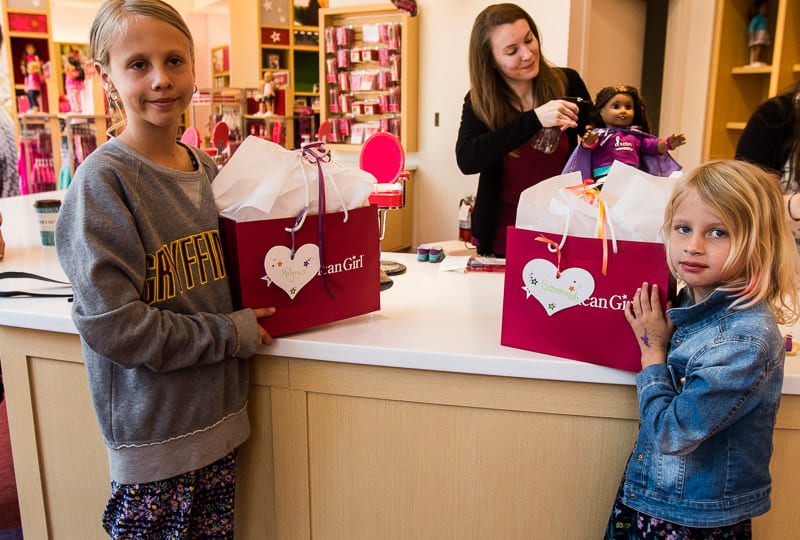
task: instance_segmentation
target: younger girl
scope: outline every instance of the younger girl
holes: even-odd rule
[[[651,129],[647,117],[644,102],[635,87],[624,85],[616,85],[603,88],[597,95],[593,110],[589,118],[589,128],[564,169],[564,172],[581,171],[584,179],[591,178],[598,180],[606,176],[612,164],[616,160],[658,176],[667,176],[672,172],[682,168],[666,153],[686,143],[684,133],[674,133],[664,139],[660,139],[650,133]]]
[[[797,253],[785,222],[782,196],[775,180],[756,166],[732,160],[703,164],[678,182],[665,212],[664,230],[668,263],[674,276],[685,283],[673,307],[663,312],[656,286],[637,289],[625,314],[641,348],[642,369],[637,378],[641,427],[609,520],[605,539],[673,538],[688,539],[751,539],[751,518],[766,512],[770,506],[772,436],[781,395],[785,346],[777,324],[791,324],[798,318]]]
[[[211,186],[217,167],[205,153],[176,142],[179,119],[192,98],[195,77],[193,40],[187,25],[175,9],[160,0],[107,0],[100,8],[90,30],[90,48],[93,61],[110,98],[120,101],[128,119],[120,135],[100,146],[79,167],[62,205],[56,231],[58,257],[74,288],[73,320],[80,334],[92,400],[109,457],[112,492],[103,517],[103,527],[113,538],[232,538],[236,450],[249,436],[247,397],[249,382],[248,357],[272,338],[256,323],[273,309],[233,311]]]

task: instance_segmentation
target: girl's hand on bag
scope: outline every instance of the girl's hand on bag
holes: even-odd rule
[[[260,325],[258,325],[258,345],[268,345],[272,344],[272,338],[266,330]],[[269,308],[261,308],[253,309],[257,319],[265,318],[272,315],[275,311],[274,306]]]
[[[666,363],[667,352],[670,339],[675,328],[673,323],[666,314],[661,305],[658,285],[653,285],[651,289],[646,281],[637,289],[624,311],[626,319],[634,332],[640,347],[642,368],[661,363]]]
[[[579,108],[577,104],[564,100],[556,99],[548,102],[534,109],[535,113],[543,127],[559,127],[563,130],[577,127]]]

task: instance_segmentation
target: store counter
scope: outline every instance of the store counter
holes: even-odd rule
[[[417,262],[413,255],[386,253],[382,258],[402,261],[409,267],[381,297],[382,310],[278,339],[254,358],[250,405],[252,436],[240,451],[237,491],[237,538],[423,538],[529,538],[534,530],[574,539],[600,538],[637,429],[638,413],[633,373],[500,346],[503,274],[440,272],[440,265]],[[64,298],[44,299],[0,299],[0,345],[24,534],[29,538],[68,537],[85,530],[84,538],[104,538],[99,522],[108,492],[107,461],[88,394],[78,337],[69,315],[70,304]],[[773,510],[755,521],[757,538],[790,538],[800,524],[794,505],[800,472],[793,462],[800,453],[800,357],[789,357],[775,440]],[[25,270],[63,278],[53,249],[11,241],[0,271]],[[14,201],[0,199],[0,209],[5,216]],[[15,219],[33,227],[22,211]],[[2,226],[7,239],[12,235],[8,220]]]

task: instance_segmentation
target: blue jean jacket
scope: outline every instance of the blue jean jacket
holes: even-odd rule
[[[637,441],[625,473],[623,502],[628,506],[649,515],[690,527],[712,527],[732,524],[767,512],[770,507],[771,479],[768,468],[773,448],[772,437],[782,389],[785,348],[781,334],[768,307],[762,303],[744,310],[728,310],[733,299],[719,289],[699,304],[691,305],[687,291],[683,290],[675,307],[667,313],[676,325],[668,355],[667,364],[650,366],[638,374],[637,380],[641,425]]]

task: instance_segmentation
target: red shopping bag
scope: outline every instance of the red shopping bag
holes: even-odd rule
[[[604,275],[604,239],[568,236],[559,254],[550,250],[562,240],[562,235],[508,227],[506,266],[502,318],[501,344],[513,347],[635,372],[641,371],[639,344],[622,311],[637,288],[645,281],[660,286],[662,306],[673,292],[663,244],[658,243],[618,240],[616,254],[609,247]]]
[[[220,227],[227,268],[231,278],[231,290],[237,308],[277,307],[276,313],[260,322],[273,337],[340,320],[380,309],[379,243],[377,211],[375,205],[349,210],[346,223],[342,212],[324,214],[324,235],[319,237],[319,215],[307,215],[301,228],[292,234],[285,229],[295,227],[295,218],[236,222],[227,218],[220,218]],[[292,258],[292,244],[296,250]]]

